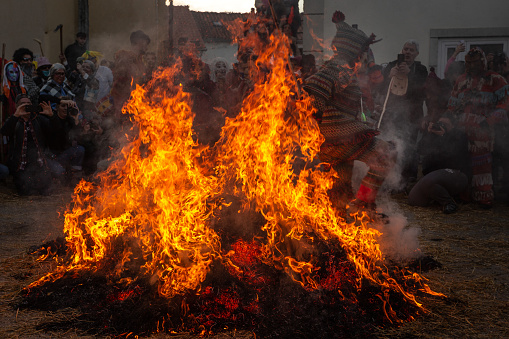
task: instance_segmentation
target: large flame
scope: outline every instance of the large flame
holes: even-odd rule
[[[76,187],[72,209],[65,215],[65,229],[73,260],[43,280],[54,279],[57,275],[69,270],[110,268],[114,262],[114,269],[109,271],[113,278],[129,283],[134,274],[150,276],[162,296],[170,297],[192,290],[199,291],[213,261],[218,259],[233,269],[241,270],[232,259],[235,248],[223,252],[219,235],[211,226],[219,210],[229,206],[223,196],[232,195],[241,200],[243,209],[261,213],[265,219],[262,229],[267,238],[257,252],[264,263],[286,271],[293,279],[309,289],[320,288],[314,274],[318,268],[313,242],[317,239],[339,243],[357,271],[357,288],[364,279],[381,286],[386,293],[380,297],[388,304],[388,291],[399,293],[412,304],[421,307],[414,297],[391,276],[383,264],[384,258],[377,241],[381,233],[369,226],[370,219],[364,214],[357,215],[356,223],[348,223],[336,214],[326,193],[332,186],[335,173],[320,171],[316,157],[323,139],[313,115],[312,100],[305,93],[298,99],[295,80],[288,68],[288,39],[280,34],[274,34],[261,48],[253,37],[244,38],[242,44],[253,49],[257,57],[256,66],[251,69],[254,88],[244,100],[239,114],[234,118],[227,118],[219,141],[211,148],[198,145],[192,127],[194,115],[190,96],[173,83],[179,65],[159,72],[148,86],[136,88],[124,111],[132,116],[136,134],[122,150],[121,154],[96,184],[83,181]],[[406,278],[419,282],[418,288],[428,293],[432,293],[418,275],[407,274]],[[386,312],[388,319],[398,319],[388,305]]]

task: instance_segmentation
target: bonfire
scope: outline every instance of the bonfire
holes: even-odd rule
[[[410,321],[427,310],[417,299],[419,295],[441,295],[430,290],[420,275],[390,264],[380,249],[378,240],[381,234],[373,225],[374,221],[361,211],[345,220],[333,207],[327,193],[337,173],[323,171],[317,155],[323,140],[313,114],[315,110],[309,97],[297,91],[297,84],[288,66],[289,41],[276,31],[260,49],[248,37],[240,41],[241,47],[255,49],[257,60],[251,70],[252,90],[244,99],[238,116],[226,118],[218,141],[213,145],[201,145],[193,128],[192,97],[175,81],[179,66],[159,70],[150,83],[135,90],[123,110],[133,121],[132,137],[107,170],[91,181],[81,181],[75,188],[73,201],[65,215],[65,253],[47,253],[41,260],[51,256],[58,262],[58,268],[25,288],[21,305],[40,308],[77,307],[83,312],[82,324],[96,329],[91,332],[123,335],[159,332],[176,333],[186,331],[203,335],[232,330],[246,330],[263,337],[291,335],[332,337],[356,333],[363,336],[377,326]]]

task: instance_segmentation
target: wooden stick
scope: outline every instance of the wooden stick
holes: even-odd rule
[[[63,27],[60,27],[60,51],[62,55],[63,53],[63,31],[62,33]]]
[[[287,61],[293,79],[296,85],[297,92],[299,100],[301,99],[302,95],[301,89],[296,76],[295,75],[293,66],[290,59],[289,55],[287,55]],[[277,17],[274,9],[272,4],[272,0],[268,0],[269,5],[271,10],[273,20],[275,25],[275,29],[282,34],[284,34],[280,31],[279,27]]]
[[[5,54],[6,45],[4,42],[2,45],[2,54],[1,69],[0,90],[0,95],[4,96],[3,95],[3,83],[5,74],[4,70],[4,66]],[[0,160],[3,164],[4,160],[4,146],[3,137],[4,136],[0,135]],[[3,102],[0,102],[0,125],[4,126],[3,125]]]

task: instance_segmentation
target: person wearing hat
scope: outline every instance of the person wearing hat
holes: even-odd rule
[[[122,116],[121,111],[124,104],[129,98],[131,92],[137,85],[142,83],[145,72],[145,66],[143,60],[143,56],[147,51],[151,41],[149,36],[142,31],[140,30],[131,33],[130,37],[131,49],[129,50],[120,50],[115,53],[115,66],[113,74],[113,83],[111,93],[115,108],[115,118],[119,118]]]
[[[52,65],[52,63],[45,57],[39,57],[37,60],[37,67],[36,72],[37,74],[33,79],[36,84],[39,88],[42,88],[47,82],[49,78],[50,74],[50,69]]]
[[[487,62],[484,52],[475,46],[465,55],[465,64],[466,72],[458,77],[454,86],[449,100],[448,111],[456,117],[458,126],[467,133],[471,170],[471,198],[485,208],[492,207],[494,200],[492,166],[494,142],[499,142],[506,146],[507,141],[500,137],[507,135],[509,100],[509,86],[504,77],[492,71],[487,71]]]
[[[364,32],[347,24],[343,13],[338,11],[334,13],[333,20],[337,27],[337,31],[331,46],[334,52],[333,58],[321,67],[319,71],[307,79],[303,87],[314,100],[314,104],[318,111],[316,115],[324,140],[320,150],[319,157],[321,161],[328,164],[327,168],[333,168],[337,173],[337,177],[329,194],[333,206],[341,212],[349,204],[350,210],[363,209],[373,217],[377,215],[375,202],[379,188],[393,165],[395,156],[390,144],[375,137],[379,133],[370,128],[358,118],[360,112],[361,98],[362,94],[357,81],[357,73],[362,62],[366,62],[369,45],[375,42],[375,36],[368,37]],[[351,179],[354,159],[368,164],[369,170],[363,180],[354,198]]]

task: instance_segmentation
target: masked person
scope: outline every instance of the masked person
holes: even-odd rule
[[[49,80],[50,74],[50,70],[52,65],[46,57],[39,57],[37,60],[37,64],[36,75],[33,79],[35,83],[39,88],[39,89],[43,87],[47,82]]]
[[[332,18],[337,27],[337,31],[331,46],[334,52],[334,56],[330,61],[323,65],[319,71],[305,81],[304,89],[314,98],[314,103],[318,111],[317,115],[320,131],[325,139],[321,147],[319,155],[320,160],[328,164],[337,171],[337,177],[329,194],[334,207],[344,208],[348,204],[354,208],[362,208],[372,215],[376,216],[376,206],[375,202],[378,191],[389,171],[393,166],[395,154],[388,143],[375,137],[377,132],[371,129],[359,119],[361,100],[362,94],[357,82],[357,72],[361,61],[366,61],[368,48],[374,41],[374,36],[369,37],[363,32],[345,23],[343,13],[337,11]],[[353,163],[354,159],[361,161],[369,165],[369,170],[362,182],[354,200],[351,181]]]
[[[17,63],[21,70],[23,75],[23,82],[29,96],[32,102],[37,103],[39,98],[39,88],[36,84],[33,78],[36,74],[33,74],[34,67],[33,62],[33,52],[26,48],[19,48],[14,52],[13,57],[13,61]]]
[[[3,101],[6,114],[4,114],[4,119],[3,123],[7,117],[13,115],[16,110],[15,100],[18,95],[27,93],[26,87],[24,85],[23,79],[23,75],[20,68],[16,62],[10,60],[4,67],[4,74],[5,74],[2,85],[4,94]]]
[[[473,48],[465,55],[465,64],[466,72],[457,78],[449,100],[448,110],[456,116],[458,126],[466,133],[468,140],[468,150],[470,158],[472,199],[483,207],[488,208],[492,207],[494,201],[492,163],[492,153],[497,135],[502,134],[507,130],[508,121],[507,112],[509,108],[509,87],[505,79],[500,75],[492,71],[488,71],[485,53],[480,48]]]

